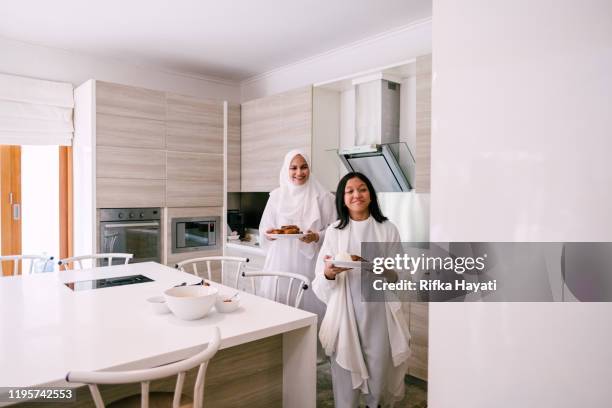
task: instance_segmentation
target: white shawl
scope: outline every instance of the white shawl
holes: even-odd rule
[[[326,227],[322,222],[322,215],[319,207],[318,198],[327,195],[331,195],[316,179],[312,173],[312,168],[310,159],[307,154],[300,150],[296,149],[288,152],[285,156],[284,161],[279,174],[279,187],[271,192],[270,195],[275,198],[278,205],[278,218],[288,224],[297,224],[303,232],[310,230],[317,232]],[[294,185],[289,178],[289,168],[292,160],[296,155],[301,155],[307,163],[310,170],[310,174],[305,184],[301,185]],[[309,259],[313,258],[317,251],[316,245],[302,245],[300,251]]]
[[[337,364],[351,372],[352,384],[354,389],[359,388],[362,393],[368,393],[368,383],[369,375],[360,345],[351,292],[348,288],[347,277],[345,273],[341,273],[336,276],[336,285],[327,303],[327,310],[320,329],[319,338],[327,355],[331,356],[335,351]],[[387,390],[388,398],[391,402],[402,398],[404,391],[404,378],[407,368],[407,361],[410,354],[410,349],[409,345],[410,335],[408,327],[401,310],[401,303],[396,301],[386,301],[385,306],[389,340],[394,369],[389,372]],[[338,235],[338,252],[348,252],[351,223],[342,230],[334,230]],[[388,233],[389,229],[375,228],[376,242],[392,242],[400,238]],[[329,233],[325,239],[330,238]]]

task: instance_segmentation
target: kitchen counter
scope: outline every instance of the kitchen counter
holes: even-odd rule
[[[169,287],[183,282],[192,283],[199,281],[198,277],[152,262],[79,270],[0,278],[0,332],[2,336],[2,349],[0,356],[0,385],[5,387],[54,385],[66,386],[64,378],[69,370],[99,370],[113,368],[130,369],[162,365],[190,356],[210,340],[213,326],[219,326],[222,338],[220,350],[250,343],[276,335],[282,335],[282,397],[284,406],[297,407],[314,407],[316,387],[316,315],[245,293],[241,293],[241,308],[232,314],[220,314],[213,309],[205,318],[195,321],[182,321],[171,314],[155,315],[145,299],[160,294]],[[74,292],[63,284],[65,282],[131,275],[141,274],[151,278],[154,282]],[[222,292],[234,293],[234,289],[216,284]]]
[[[226,241],[226,247],[245,252],[245,253],[249,254],[249,253],[257,256],[261,256],[265,257],[266,254],[264,249],[259,246],[249,242],[237,241]]]

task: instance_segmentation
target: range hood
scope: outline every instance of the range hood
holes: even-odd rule
[[[366,175],[372,182],[377,192],[401,192],[410,191],[413,183],[415,161],[407,144],[399,141],[400,97],[400,86],[399,81],[395,82],[379,75],[354,80],[355,92],[355,126],[354,143],[351,147],[341,148],[337,151],[340,159],[348,171],[360,172]]]

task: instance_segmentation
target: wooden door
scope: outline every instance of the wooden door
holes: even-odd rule
[[[4,145],[0,147],[0,167],[1,171],[0,182],[0,250],[2,255],[14,255],[21,254],[21,150],[20,146],[8,146]],[[12,262],[2,262],[2,275],[11,275],[13,270]]]

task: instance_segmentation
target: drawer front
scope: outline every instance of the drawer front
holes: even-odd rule
[[[168,93],[167,98],[167,135],[166,146],[169,150],[223,154],[223,105],[221,101],[204,100]]]
[[[98,113],[96,117],[96,145],[101,146],[134,147],[138,148],[159,149],[164,149],[165,145],[165,140],[166,126],[164,121],[138,118],[121,116]]]
[[[170,179],[166,181],[166,203],[168,207],[188,207],[223,206],[223,201],[222,197],[223,189],[222,182],[221,185],[207,183],[197,180],[172,180]]]
[[[164,121],[166,118],[166,108],[165,93],[136,87],[96,81],[96,112],[99,113]]]
[[[98,208],[135,207],[165,207],[165,199],[164,195],[165,189],[165,180],[105,178],[97,178],[96,183],[96,195],[97,199],[96,206]]]
[[[165,163],[165,152],[160,150],[137,149],[100,146],[97,149],[96,173],[97,177],[104,178],[150,179],[164,180],[166,174]]]

